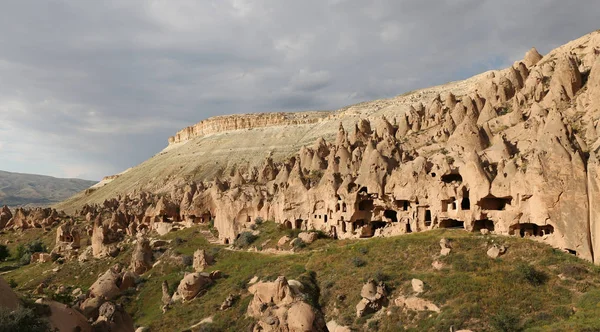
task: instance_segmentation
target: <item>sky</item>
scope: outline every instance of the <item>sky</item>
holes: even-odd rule
[[[363,101],[394,96],[412,90],[466,78],[487,70],[504,68],[519,60],[532,45],[543,53],[599,28],[600,4],[597,0],[579,0],[576,7],[571,1],[557,0],[515,1],[457,0],[440,1],[362,0],[68,0],[0,0],[0,170],[99,180],[104,176],[118,173],[147,159],[167,146],[167,139],[181,129],[214,115],[257,112],[315,110],[332,110]]]

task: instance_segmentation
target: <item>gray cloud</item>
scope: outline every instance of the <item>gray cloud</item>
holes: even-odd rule
[[[146,159],[164,147],[167,137],[183,127],[217,114],[314,109],[333,109],[364,100],[394,96],[413,89],[465,78],[485,70],[504,67],[521,57],[528,48],[535,46],[543,52],[596,29],[600,8],[596,1],[578,1],[578,11],[567,1],[547,0],[533,2],[464,0],[448,1],[366,1],[354,0],[260,1],[238,0],[208,1],[176,0],[88,1],[4,1],[0,14],[0,168],[61,176],[76,176],[94,179],[123,170]]]

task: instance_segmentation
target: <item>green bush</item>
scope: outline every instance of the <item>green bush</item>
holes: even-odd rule
[[[13,289],[17,287],[18,285],[18,283],[12,278],[8,280],[8,283],[9,287],[13,288]]]
[[[0,306],[0,332],[11,332],[15,331],[24,332],[42,332],[49,331],[50,329],[47,323],[44,319],[37,317],[31,309],[20,307],[14,311]]]
[[[36,240],[26,244],[21,244],[17,247],[16,252],[15,258],[19,261],[21,265],[26,265],[30,263],[31,257],[32,254],[38,252],[48,252],[48,248],[40,240]]]
[[[255,220],[255,224],[257,225],[261,225],[264,221],[265,220],[261,217],[256,217]]]
[[[352,264],[356,267],[362,267],[366,265],[367,263],[366,261],[359,257],[356,257],[356,256],[351,259]]]
[[[494,331],[505,332],[519,332],[523,330],[521,326],[520,317],[516,314],[511,312],[501,311],[495,316],[491,317],[490,324]]]
[[[4,245],[0,244],[0,261],[3,261],[10,256],[10,254],[8,248]]]
[[[250,232],[246,231],[241,233],[240,233],[237,239],[235,240],[234,245],[237,248],[242,248],[247,247],[255,241],[258,237]]]
[[[534,286],[539,286],[544,284],[548,280],[548,276],[542,271],[537,270],[532,266],[525,263],[521,263],[517,265],[515,270],[516,276],[522,280],[526,281]]]
[[[293,246],[293,247],[297,249],[301,249],[306,247],[306,244],[302,239],[298,238],[293,241],[292,240]]]

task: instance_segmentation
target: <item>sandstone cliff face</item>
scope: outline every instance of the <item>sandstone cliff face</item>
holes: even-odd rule
[[[249,129],[263,127],[293,125],[315,123],[329,115],[328,112],[286,113],[270,113],[248,114],[217,116],[204,120],[192,126],[184,128],[175,135],[169,138],[169,144],[185,142],[191,139],[217,133],[236,130]]]
[[[99,255],[106,253],[107,233],[126,229],[128,235],[157,231],[162,232],[194,223],[213,221],[223,243],[232,243],[241,232],[249,230],[257,218],[271,219],[288,227],[306,230],[321,230],[336,238],[360,238],[394,235],[448,227],[525,237],[545,242],[589,260],[599,262],[600,213],[598,209],[598,124],[600,110],[600,33],[594,32],[543,56],[531,49],[523,60],[504,70],[489,72],[470,79],[392,99],[355,105],[324,116],[289,115],[280,113],[221,117],[206,120],[177,134],[168,149],[87,196],[80,196],[67,203],[82,209],[81,215],[106,216],[120,212],[120,218],[99,217],[94,228]],[[190,170],[185,155],[214,162],[196,165]],[[101,202],[108,195],[114,196],[116,188],[129,194]],[[251,146],[249,140],[259,142]]]

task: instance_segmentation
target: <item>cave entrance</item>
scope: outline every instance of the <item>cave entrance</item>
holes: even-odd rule
[[[512,197],[500,198],[492,196],[488,196],[481,199],[478,204],[483,210],[505,210],[506,206],[506,205],[510,205],[512,200]]]
[[[463,180],[461,175],[457,173],[453,173],[449,174],[441,176],[441,180],[445,183],[450,183],[455,182],[462,183],[462,179]]]
[[[465,186],[464,188],[463,186],[462,191],[461,210],[470,210],[470,203],[469,194],[469,190],[467,190]]]
[[[204,213],[200,218],[200,219],[202,223],[206,222],[210,222],[208,221],[212,220],[212,216],[211,213]]]
[[[404,211],[408,211],[408,210],[410,206],[410,202],[406,200],[396,200],[395,203],[396,207],[401,210]]]
[[[494,223],[492,220],[486,219],[482,219],[484,220],[475,220],[473,226],[473,231],[476,232],[480,231],[482,229],[486,229],[489,231],[494,231]]]
[[[529,237],[533,236],[536,237],[540,237],[554,233],[554,227],[551,225],[542,225],[542,226],[532,223],[523,223],[514,225],[509,228],[509,235],[517,235],[517,234],[521,237]]]
[[[462,221],[457,220],[453,219],[444,219],[446,220],[442,220],[439,224],[439,228],[449,228],[464,229],[464,222]]]
[[[391,222],[395,222],[394,223],[398,221],[397,216],[397,212],[392,210],[385,210],[384,213],[384,217],[391,221]]]
[[[427,209],[426,211],[425,209],[425,215],[424,220],[427,224],[427,222],[431,222],[432,218],[431,214],[431,210]]]
[[[442,200],[442,212],[444,212],[453,211],[457,209],[456,199],[453,197],[448,200]]]
[[[388,223],[387,223],[383,221],[374,221],[369,223],[372,229],[372,233],[374,234],[374,232],[378,229],[384,228]]]
[[[287,229],[292,229],[292,224],[289,220],[285,220],[287,221],[284,221],[284,227]]]
[[[302,227],[303,221],[302,219],[299,219],[295,220],[295,228],[297,229],[301,229]]]
[[[342,232],[346,233],[346,223],[347,222],[343,221],[341,223],[342,228]]]
[[[324,216],[324,223],[327,223],[328,221],[328,216],[326,213]]]
[[[372,211],[374,208],[374,204],[373,200],[364,200],[360,202],[359,201],[358,209],[361,211]]]

